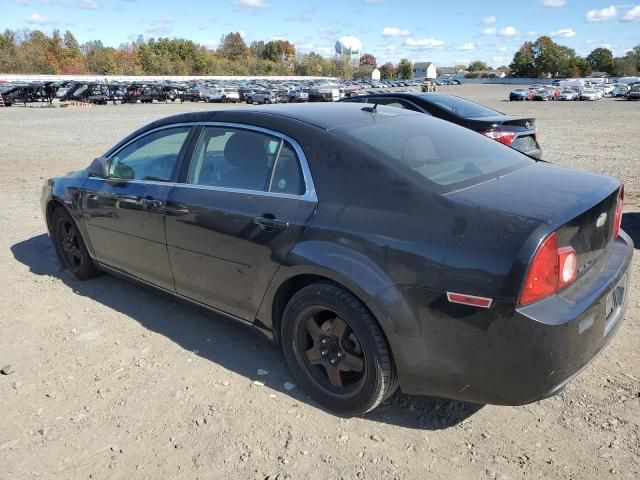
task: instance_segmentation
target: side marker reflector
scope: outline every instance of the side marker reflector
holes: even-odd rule
[[[490,308],[493,300],[491,298],[481,297],[451,292],[447,292],[447,298],[449,302],[482,308]]]

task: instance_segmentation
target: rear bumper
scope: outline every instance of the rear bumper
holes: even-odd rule
[[[626,310],[629,267],[633,252],[633,242],[623,231],[609,246],[600,261],[574,285],[559,294],[524,307],[516,307],[511,302],[496,302],[488,311],[448,303],[442,293],[413,287],[404,287],[401,291],[402,299],[395,299],[393,306],[400,315],[415,315],[417,335],[407,332],[387,332],[397,366],[402,390],[406,393],[438,396],[480,403],[508,405],[526,404],[554,394],[584,369],[608,343],[621,324]],[[383,302],[393,299],[389,291],[378,298]]]

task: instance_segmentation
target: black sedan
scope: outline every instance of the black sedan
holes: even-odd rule
[[[60,264],[78,279],[91,279],[103,270],[149,285],[255,327],[279,343],[296,382],[325,408],[343,414],[360,414],[376,407],[399,387],[406,393],[440,396],[481,403],[523,404],[551,395],[579,373],[607,343],[622,322],[628,296],[628,270],[633,250],[632,241],[620,228],[624,188],[616,178],[558,167],[533,159],[450,122],[396,108],[341,103],[257,107],[185,114],[158,120],[129,135],[85,169],[46,181],[40,202]]]
[[[535,118],[512,116],[508,116],[502,113],[466,99],[456,96],[430,92],[426,93],[411,93],[391,92],[383,94],[375,94],[346,98],[340,101],[345,102],[367,103],[375,105],[385,105],[428,114],[473,130],[533,157],[542,158],[542,153],[536,138]]]

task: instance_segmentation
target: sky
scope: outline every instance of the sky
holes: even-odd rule
[[[95,39],[114,47],[139,37],[182,37],[215,49],[224,33],[239,31],[248,44],[254,40],[286,39],[292,42],[300,53],[316,52],[326,56],[333,56],[336,40],[346,35],[354,35],[362,41],[364,52],[373,54],[380,64],[389,61],[396,63],[402,58],[418,61],[432,61],[438,66],[450,66],[482,60],[495,67],[510,63],[514,53],[525,40],[533,40],[544,34],[584,55],[600,46],[610,48],[618,57],[640,42],[640,2],[619,4],[595,0],[536,0],[486,1],[462,0],[431,2],[424,0],[170,0],[0,0],[0,29],[39,29],[49,33],[54,29],[71,30],[80,43]]]

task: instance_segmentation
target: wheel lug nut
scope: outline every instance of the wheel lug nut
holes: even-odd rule
[[[335,364],[337,361],[337,359],[336,358],[332,358],[330,361],[331,364]]]
[[[321,351],[322,356],[326,356],[328,354],[328,350],[325,349]]]
[[[322,339],[321,342],[321,343],[326,344],[327,344],[329,340],[328,341],[328,337],[327,339],[326,337]]]
[[[338,358],[341,358],[343,356],[342,352],[338,352],[337,355]]]

